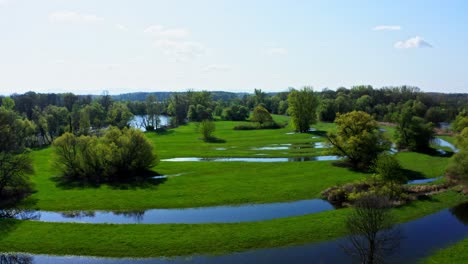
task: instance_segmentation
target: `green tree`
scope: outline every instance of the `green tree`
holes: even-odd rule
[[[456,117],[451,126],[453,131],[460,132],[465,128],[468,127],[468,112],[462,111],[464,112],[460,112]]]
[[[252,118],[251,120],[254,122],[257,122],[262,126],[266,124],[271,124],[273,121],[271,114],[268,111],[268,110],[261,105],[257,105],[253,111]]]
[[[199,125],[199,130],[204,140],[208,140],[213,139],[213,134],[215,131],[216,127],[214,122],[210,120],[203,120]]]
[[[414,151],[426,151],[429,149],[430,143],[434,136],[433,126],[432,123],[426,123],[424,119],[413,115],[412,109],[408,108],[404,108],[398,116],[397,125],[395,133],[395,137],[398,149],[402,149],[407,148]]]
[[[239,121],[245,121],[249,114],[249,111],[247,107],[240,105],[236,104],[231,106],[224,109],[222,113],[222,117],[224,120]]]
[[[402,168],[397,158],[393,155],[385,154],[381,154],[377,159],[374,166],[374,169],[380,179],[386,182],[405,183],[407,180],[406,176],[403,173]]]
[[[383,133],[378,130],[378,126],[375,120],[367,113],[360,111],[355,111],[345,114],[338,114],[335,122],[337,127],[335,132],[328,132],[328,140],[333,146],[331,150],[332,153],[346,158],[354,168],[366,169],[370,166],[379,154],[389,149],[390,145],[388,141],[384,137]]]
[[[316,122],[316,109],[318,105],[318,100],[313,91],[310,87],[305,87],[300,90],[292,90],[288,97],[288,106],[289,104],[288,112],[292,119],[293,124],[296,130],[302,133],[307,132],[312,124]]]
[[[175,93],[173,93],[169,101],[168,110],[169,115],[175,117],[170,120],[175,123],[173,124],[177,126],[179,125],[184,124],[185,125],[188,112],[189,104],[189,99],[186,94],[182,93],[179,94]]]
[[[115,126],[121,129],[128,126],[129,123],[133,117],[133,115],[128,108],[125,103],[113,103],[110,108],[109,110],[108,117],[108,122],[110,125]]]
[[[454,155],[451,160],[446,172],[446,175],[450,177],[450,178],[454,178],[460,180],[468,189],[468,127],[465,127],[459,135],[457,136],[456,145],[459,150],[459,152]]]

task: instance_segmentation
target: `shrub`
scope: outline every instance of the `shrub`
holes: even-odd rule
[[[374,170],[378,175],[379,179],[383,180],[385,182],[390,182],[405,183],[407,180],[406,176],[403,174],[401,166],[399,162],[396,157],[388,154],[381,154],[377,159],[374,165]]]
[[[78,137],[70,133],[66,133],[54,141],[53,146],[55,154],[55,162],[65,178],[74,180],[87,181],[97,183],[134,177],[147,170],[156,164],[157,158],[153,152],[151,143],[146,139],[141,131],[134,129],[123,128],[122,130],[112,127],[105,132],[103,137],[99,138],[95,136],[82,136]]]
[[[199,125],[199,130],[202,135],[204,140],[208,140],[212,138],[213,138],[213,134],[216,128],[214,122],[210,120],[203,120]]]

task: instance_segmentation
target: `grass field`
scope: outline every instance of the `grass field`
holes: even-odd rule
[[[32,178],[37,191],[20,205],[25,208],[52,211],[91,210],[141,210],[153,208],[179,208],[252,203],[265,203],[317,198],[323,190],[333,185],[359,180],[370,175],[334,165],[332,161],[291,162],[277,163],[207,162],[162,162],[153,168],[155,175],[184,174],[158,182],[147,182],[136,185],[102,185],[98,187],[76,187],[60,185],[54,178],[59,174],[52,161],[52,148],[32,151],[35,172]],[[345,234],[344,221],[350,210],[341,209],[315,214],[257,222],[226,224],[201,224],[189,225],[173,224],[151,225],[132,225],[49,223],[29,221],[0,220],[0,251],[58,254],[128,257],[169,256],[197,254],[218,254],[260,248],[296,245],[335,238]],[[155,151],[161,159],[180,157],[257,157],[260,153],[264,157],[316,156],[325,154],[324,149],[258,150],[254,148],[284,144],[308,144],[325,141],[324,132],[335,128],[332,123],[320,123],[313,126],[319,131],[303,134],[290,134],[291,127],[273,130],[257,130],[241,131],[232,129],[243,122],[218,121],[215,135],[220,143],[211,143],[202,141],[194,123],[170,130],[162,134],[150,133],[145,134],[154,145]],[[446,192],[426,201],[418,201],[393,210],[399,222],[408,221],[466,201],[468,197],[452,192]],[[397,154],[398,158],[410,177],[427,178],[441,176],[450,158],[407,152]],[[276,121],[284,122],[287,118],[275,116]]]
[[[454,263],[468,263],[468,238],[467,238],[453,245],[443,249],[438,250],[435,254],[420,262],[423,264],[431,264]]]

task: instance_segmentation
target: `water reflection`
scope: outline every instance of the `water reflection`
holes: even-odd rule
[[[33,257],[28,255],[20,254],[0,254],[0,264],[29,264],[33,263]]]
[[[344,238],[318,243],[313,243],[304,245],[253,250],[243,252],[212,256],[206,255],[182,256],[167,259],[163,257],[159,258],[138,259],[130,258],[103,258],[79,256],[26,255],[33,259],[32,263],[85,263],[89,264],[100,263],[119,263],[123,264],[138,263],[166,264],[199,263],[247,264],[270,263],[324,263],[352,263],[351,259],[341,248],[348,238]],[[468,226],[460,222],[450,210],[448,209],[399,225],[404,236],[400,242],[400,247],[394,254],[386,258],[387,263],[395,263],[404,264],[417,263],[438,249],[446,247],[463,239],[468,235]]]
[[[300,157],[278,158],[212,158],[190,157],[182,157],[167,159],[163,159],[160,161],[177,162],[293,162],[316,161],[335,161],[341,158],[338,156],[307,156],[305,157]]]
[[[435,138],[433,141],[433,143],[442,147],[447,147],[451,149],[454,153],[457,153],[459,150],[452,144],[448,142],[447,141],[440,138]]]
[[[17,209],[11,208],[13,209],[1,209],[0,212],[0,218],[7,219],[29,220],[37,220],[41,218],[40,212],[35,211],[31,210],[25,210]]]
[[[454,207],[449,211],[461,222],[468,226],[468,202],[467,202]]]
[[[335,208],[325,200],[317,199],[290,202],[261,204],[252,204],[236,206],[221,206],[180,209],[154,209],[143,211],[82,211],[60,212],[38,211],[34,212],[34,218],[24,218],[22,213],[19,209],[16,214],[9,214],[9,218],[14,218],[24,220],[34,220],[46,222],[68,222],[91,223],[140,224],[187,223],[185,224],[204,223],[221,223],[244,222],[269,220],[277,218],[296,216],[332,210]],[[33,212],[24,212],[30,214]]]
[[[430,178],[420,179],[410,180],[406,183],[409,185],[418,184],[422,184],[434,182],[438,180],[443,178],[443,176],[439,176],[439,177]]]

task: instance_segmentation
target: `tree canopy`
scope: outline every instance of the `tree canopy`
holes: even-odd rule
[[[318,104],[318,98],[310,87],[305,87],[300,90],[292,90],[288,97],[288,106],[289,104],[288,112],[292,119],[292,122],[296,130],[302,133],[307,132],[312,124],[316,122],[316,111]]]

